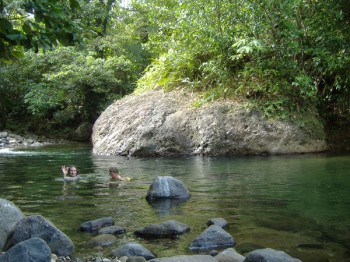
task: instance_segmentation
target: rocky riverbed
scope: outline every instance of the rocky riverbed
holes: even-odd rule
[[[189,249],[200,254],[188,255],[181,255],[159,258],[145,247],[136,242],[129,242],[113,250],[110,258],[97,256],[89,258],[72,258],[74,245],[71,239],[51,222],[41,215],[33,215],[27,216],[11,201],[0,198],[0,262],[30,261],[43,262],[67,261],[82,262],[142,262],[146,261],[155,262],[251,262],[267,261],[300,262],[302,261],[292,257],[283,251],[266,248],[254,249],[243,255],[238,253],[234,248],[236,241],[225,229],[230,224],[223,218],[215,218],[208,220],[206,229],[191,242]],[[84,222],[78,227],[82,233],[97,233],[97,235],[87,243],[93,248],[100,248],[113,245],[116,241],[115,234],[124,234],[126,230],[115,227],[113,217],[105,217]],[[156,178],[150,186],[147,195],[148,201],[173,198],[186,200],[191,197],[187,188],[180,180],[169,176]],[[134,233],[142,238],[171,238],[189,232],[190,226],[174,220],[171,220],[157,224],[150,224]],[[222,252],[215,251],[224,249]]]
[[[24,147],[34,147],[46,145],[51,144],[56,144],[65,143],[68,142],[62,139],[54,139],[41,136],[33,135],[35,134],[23,135],[19,135],[9,131],[3,131],[1,132],[0,133],[0,149]]]

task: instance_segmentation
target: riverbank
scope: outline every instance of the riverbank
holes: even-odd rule
[[[34,134],[23,135],[19,135],[8,131],[4,131],[0,132],[0,149],[10,148],[27,147],[36,147],[51,144],[60,144],[67,143],[70,142],[63,139],[48,138],[43,136],[39,136]]]

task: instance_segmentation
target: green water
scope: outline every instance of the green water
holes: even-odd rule
[[[144,158],[105,157],[92,155],[90,146],[79,144],[24,149],[14,151],[0,150],[0,198],[11,200],[27,215],[40,214],[47,218],[71,238],[75,245],[74,257],[82,257],[97,253],[109,257],[112,250],[125,243],[132,241],[138,242],[160,257],[184,254],[191,254],[188,248],[189,243],[204,230],[209,219],[219,217],[225,218],[231,225],[227,230],[237,241],[237,250],[243,252],[246,243],[252,243],[284,251],[305,261],[345,261],[350,258],[350,155],[334,155],[324,154],[289,156],[225,158],[189,157],[175,158]],[[193,196],[187,202],[179,203],[149,204],[145,199],[147,191],[154,177],[168,175],[178,178],[186,184]],[[116,245],[98,250],[91,249],[86,243],[95,236],[77,231],[80,223],[105,216],[112,216],[116,225],[126,228],[127,234],[118,236]],[[133,232],[151,223],[158,223],[172,219],[190,225],[191,231],[177,239],[145,240],[134,236]],[[118,187],[110,188],[108,182],[108,166],[118,166],[122,175],[132,177],[131,182],[125,182]],[[61,180],[60,165],[75,164],[82,179],[76,182],[68,182],[64,184]]]

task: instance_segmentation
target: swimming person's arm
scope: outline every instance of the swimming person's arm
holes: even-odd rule
[[[63,179],[65,179],[68,172],[68,166],[67,168],[64,164],[61,168],[63,176]]]

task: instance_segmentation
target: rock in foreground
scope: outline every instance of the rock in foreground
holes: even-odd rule
[[[16,223],[20,220],[25,217],[25,216],[19,208],[12,202],[4,199],[0,199],[0,250],[2,250],[10,233],[13,229]]]
[[[15,245],[23,241],[36,237],[43,239],[47,244],[50,248],[52,253],[56,254],[59,256],[69,256],[73,253],[74,247],[73,243],[67,235],[54,226],[51,222],[40,215],[33,215],[21,219],[15,226],[13,231],[7,241],[4,249],[5,251],[9,249]]]

